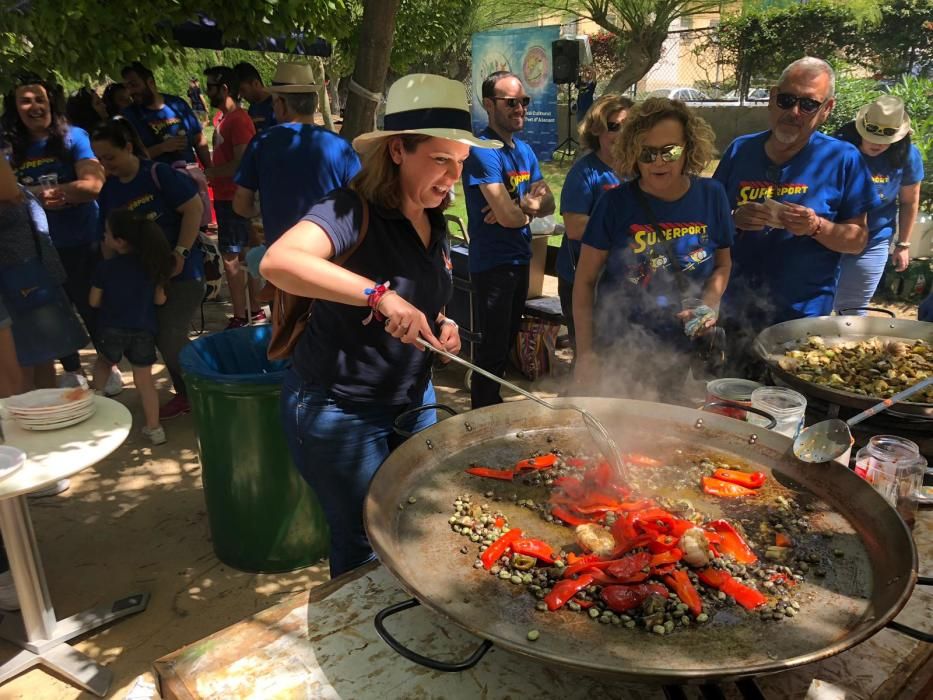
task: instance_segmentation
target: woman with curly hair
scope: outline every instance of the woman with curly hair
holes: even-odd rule
[[[634,178],[603,194],[586,225],[573,291],[573,308],[576,327],[577,359],[574,376],[578,384],[589,387],[608,378],[599,376],[601,370],[626,370],[622,390],[630,395],[674,397],[686,377],[693,335],[705,333],[715,322],[718,305],[729,279],[734,228],[725,191],[721,184],[700,174],[712,158],[714,135],[708,124],[679,101],[651,97],[636,106],[623,125],[612,154],[620,176]]]

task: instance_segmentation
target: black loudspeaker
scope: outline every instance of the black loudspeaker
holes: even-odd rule
[[[554,84],[572,84],[578,79],[580,49],[578,40],[572,39],[560,39],[552,42],[552,77]]]

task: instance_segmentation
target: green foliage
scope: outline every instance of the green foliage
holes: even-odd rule
[[[832,112],[827,120],[821,128],[823,132],[830,134],[835,133],[845,124],[853,120],[859,108],[875,99],[881,92],[877,89],[878,81],[871,79],[849,78],[839,75],[836,81],[836,102]]]
[[[218,0],[159,0],[139,3],[103,2],[96,0],[48,0],[14,5],[23,9],[6,9],[11,0],[0,0],[0,11],[4,12],[4,26],[0,36],[0,83],[18,70],[31,70],[45,75],[52,69],[62,78],[86,84],[118,73],[121,66],[138,59],[153,67],[183,64],[187,57],[171,37],[171,27],[203,13],[215,19],[224,30],[225,40],[252,39],[262,36],[289,36],[299,31],[311,36],[342,37],[351,30],[348,0],[266,0],[262,2],[222,2]]]
[[[853,49],[861,64],[887,77],[894,77],[904,74],[917,74],[927,77],[933,77],[933,0],[885,0],[878,5],[879,16],[876,21],[867,23],[861,31],[862,41]]]

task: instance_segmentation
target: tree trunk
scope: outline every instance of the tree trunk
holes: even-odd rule
[[[635,84],[660,60],[663,44],[667,36],[666,28],[662,31],[653,31],[649,29],[626,37],[620,37],[620,49],[618,57],[619,63],[622,67],[613,74],[603,94],[615,93],[622,94]]]
[[[365,3],[353,79],[357,84],[374,93],[383,93],[393,43],[396,17],[401,0],[366,0]],[[348,97],[341,135],[352,141],[356,136],[373,130],[375,115],[378,103],[351,90]]]

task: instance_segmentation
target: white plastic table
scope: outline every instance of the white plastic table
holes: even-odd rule
[[[90,419],[72,427],[50,431],[27,431],[10,420],[2,421],[6,444],[23,450],[27,456],[25,466],[0,481],[0,527],[21,609],[20,613],[0,612],[0,636],[23,649],[0,667],[0,685],[37,664],[46,666],[81,688],[99,696],[105,695],[112,681],[112,673],[69,645],[68,641],[121,617],[144,610],[150,600],[147,593],[134,594],[60,620],[55,616],[28,508],[27,494],[75,474],[95,464],[115,451],[126,439],[132,423],[131,415],[123,405],[110,399],[95,396],[96,412]]]

